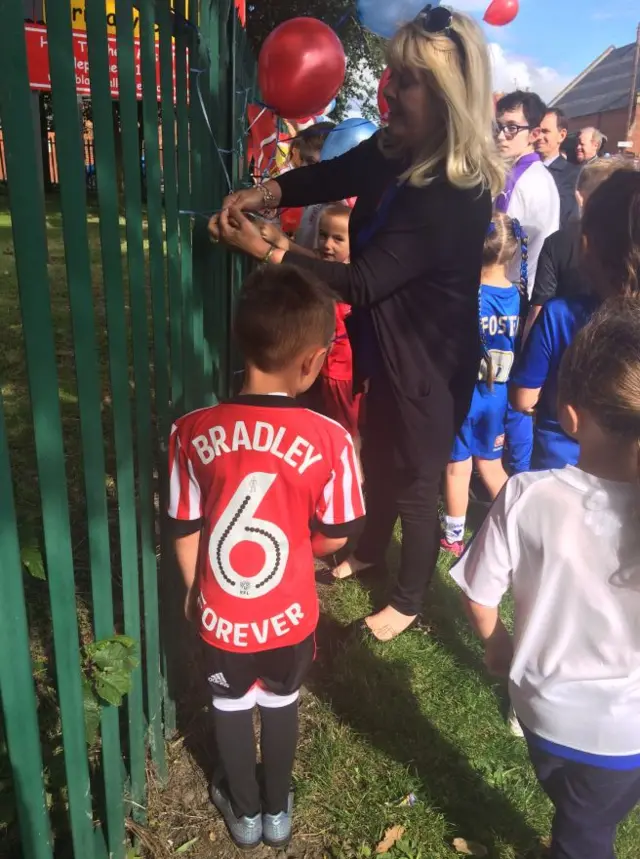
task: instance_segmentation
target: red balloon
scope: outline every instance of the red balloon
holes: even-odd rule
[[[484,21],[489,24],[495,26],[504,26],[510,24],[517,16],[519,12],[519,0],[492,0],[484,15]]]
[[[379,83],[377,99],[381,120],[387,123],[389,111],[389,106],[384,94],[384,90],[388,83],[391,75],[391,70],[387,67],[383,73]]]
[[[273,30],[266,39],[261,49],[258,62],[258,80],[263,102],[285,119],[296,119],[319,115],[337,94],[344,81],[346,66],[346,60],[342,43],[334,31],[324,23],[312,17],[299,17],[285,21]]]

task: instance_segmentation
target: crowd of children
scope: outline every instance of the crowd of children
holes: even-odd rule
[[[470,412],[456,441],[446,477],[443,547],[461,557],[451,574],[463,591],[470,620],[484,643],[488,670],[508,677],[510,692],[538,779],[555,806],[552,859],[612,859],[616,826],[640,798],[640,532],[638,527],[640,431],[640,172],[618,171],[591,194],[582,216],[583,257],[590,293],[546,303],[523,347],[521,319],[525,316],[527,240],[518,222],[496,213],[486,238],[478,303],[483,358]],[[176,556],[187,588],[186,613],[200,629],[222,767],[210,790],[237,846],[286,846],[291,835],[291,777],[297,738],[297,696],[314,656],[314,632],[318,617],[313,557],[336,551],[357,528],[365,513],[356,450],[360,403],[353,398],[350,348],[345,325],[349,306],[336,304],[316,279],[287,265],[260,268],[246,281],[236,310],[235,335],[246,361],[245,385],[235,400],[186,415],[175,423],[171,438],[171,516],[176,522]],[[536,415],[532,471],[509,477],[503,463],[508,397],[516,409]],[[318,254],[339,264],[349,262],[348,206],[338,202],[316,213],[313,243]],[[475,539],[463,552],[470,477],[474,463],[494,503]],[[516,607],[513,636],[503,627],[497,608],[509,588]],[[257,780],[252,713],[256,703],[261,712],[262,781]],[[513,284],[506,273],[519,254],[523,283]],[[291,242],[269,223],[262,234],[275,244]],[[295,398],[315,389],[318,415]]]

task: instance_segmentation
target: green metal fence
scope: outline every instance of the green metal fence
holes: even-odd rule
[[[35,138],[21,2],[5,0],[0,31],[0,119],[5,145],[9,198],[0,202],[9,212],[11,230],[5,268],[15,261],[15,277],[0,270],[0,312],[16,316],[16,325],[1,324],[12,350],[0,348],[0,374],[4,403],[0,405],[0,689],[4,743],[0,747],[0,854],[42,859],[68,855],[124,858],[126,816],[144,822],[147,765],[166,777],[165,740],[176,728],[175,706],[170,693],[171,635],[162,635],[162,527],[166,441],[173,415],[211,402],[228,391],[231,377],[229,311],[243,272],[238,262],[208,242],[205,214],[215,210],[227,189],[226,170],[235,182],[243,179],[242,143],[246,103],[254,83],[253,62],[231,0],[170,1],[139,2],[140,43],[134,42],[132,0],[116,0],[118,101],[114,107],[109,73],[114,61],[108,39],[104,0],[85,3],[98,194],[96,203],[87,204],[83,144],[75,78],[70,0],[48,0],[46,6],[50,69],[60,180],[59,200],[45,201],[35,165],[41,155]],[[138,658],[122,708],[106,703],[110,665],[90,660],[91,642],[108,639],[121,632],[135,641]],[[86,731],[88,671],[103,671],[99,737],[92,742]],[[142,105],[139,111],[136,89],[136,64],[141,63]],[[45,581],[31,578],[25,568],[38,569],[41,555]],[[156,38],[159,42],[160,87],[156,88]],[[10,362],[17,337],[23,360]],[[55,228],[64,253],[55,258]],[[22,413],[13,409],[24,386]]]

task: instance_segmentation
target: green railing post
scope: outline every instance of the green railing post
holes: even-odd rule
[[[84,721],[74,576],[69,521],[67,482],[58,393],[58,387],[48,274],[44,204],[35,163],[41,152],[36,151],[32,122],[29,83],[21,4],[7,3],[0,32],[0,110],[5,148],[15,253],[34,427],[53,629],[57,685],[61,714],[65,765],[68,787],[70,821],[75,854],[90,859],[94,856],[93,820]]]
[[[149,248],[149,270],[153,327],[156,432],[159,440],[155,457],[159,475],[158,492],[161,508],[166,507],[165,494],[162,489],[166,484],[165,454],[169,432],[169,400],[165,263],[164,262],[163,217],[158,132],[158,97],[156,77],[154,5],[149,3],[140,3],[140,43],[143,98],[143,116]],[[160,666],[159,615],[157,565],[155,557],[143,569],[144,607],[147,684],[150,741],[153,758],[161,778],[166,778],[166,764],[162,715],[162,701],[163,685]],[[148,504],[152,513],[153,497],[152,493],[141,497],[141,505]]]
[[[2,560],[2,598],[0,602],[0,653],[5,658],[0,658],[0,699],[4,716],[5,732],[13,777],[13,785],[25,856],[35,859],[53,859],[51,835],[46,804],[36,698],[33,679],[33,669],[30,652],[22,569],[12,486],[12,480],[3,407],[0,398],[0,485],[2,489],[2,503],[0,507],[0,556]]]
[[[163,0],[156,5],[156,14],[159,32],[162,126],[162,170],[164,194],[165,226],[169,295],[171,398],[172,412],[184,408],[182,318],[182,303],[178,198],[178,185],[176,135],[176,111],[174,107],[174,87],[172,47],[172,22],[168,0]],[[172,683],[177,672],[171,673],[175,666],[174,654],[169,652],[169,648],[176,649],[171,639],[171,625],[169,620],[173,606],[165,604],[175,598],[174,581],[160,581],[161,603],[161,621],[165,620],[161,637],[163,667],[164,721],[166,737],[172,736],[176,729],[176,706],[172,697],[175,692]],[[164,564],[161,568],[161,577],[166,568]],[[162,508],[161,517],[165,514]]]
[[[118,523],[125,633],[137,641],[141,641],[140,607],[133,440],[129,380],[129,364],[121,245],[118,176],[109,70],[110,64],[106,31],[106,11],[101,3],[89,3],[86,9],[88,46],[91,75],[95,151],[104,293],[108,333],[108,349],[113,415],[118,506]],[[128,751],[131,795],[135,817],[139,817],[145,794],[145,756],[142,669],[140,664],[132,673],[132,687],[127,697],[128,729]]]
[[[193,103],[189,104],[190,69],[193,59],[192,31],[185,21],[185,0],[175,0],[176,26],[175,46],[176,54],[176,66],[178,173],[178,200],[181,213],[193,211],[191,188],[190,150],[193,143],[190,132],[190,114],[193,109]],[[193,332],[191,320],[193,308],[193,279],[192,216],[188,214],[179,214],[180,238],[182,314],[181,321],[182,328],[184,389],[183,411],[192,410],[196,404],[193,370],[195,365]]]
[[[57,141],[65,255],[71,311],[79,405],[89,542],[95,636],[99,639],[114,635],[113,601],[105,475],[104,445],[95,442],[102,437],[101,384],[96,335],[92,276],[87,219],[84,167],[84,148],[77,101],[70,14],[67,0],[49,0],[47,17],[53,108],[56,117]],[[110,850],[114,857],[124,857],[124,829],[123,788],[120,770],[120,734],[117,708],[106,705],[102,711],[102,754],[107,822]]]

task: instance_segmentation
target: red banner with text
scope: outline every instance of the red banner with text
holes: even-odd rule
[[[51,90],[47,30],[46,26],[27,24],[25,28],[30,89],[46,91]],[[90,96],[90,75],[86,31],[73,30],[73,47],[77,94],[83,96]],[[109,35],[108,40],[110,86],[112,99],[119,98],[118,60],[116,38]],[[140,39],[134,39],[135,78],[136,94],[137,99],[142,99],[142,84],[140,46]],[[161,94],[160,79],[159,46],[156,41],[155,46],[156,72],[156,98],[159,102]],[[172,46],[173,97],[174,101],[176,97],[175,82],[175,47]]]

